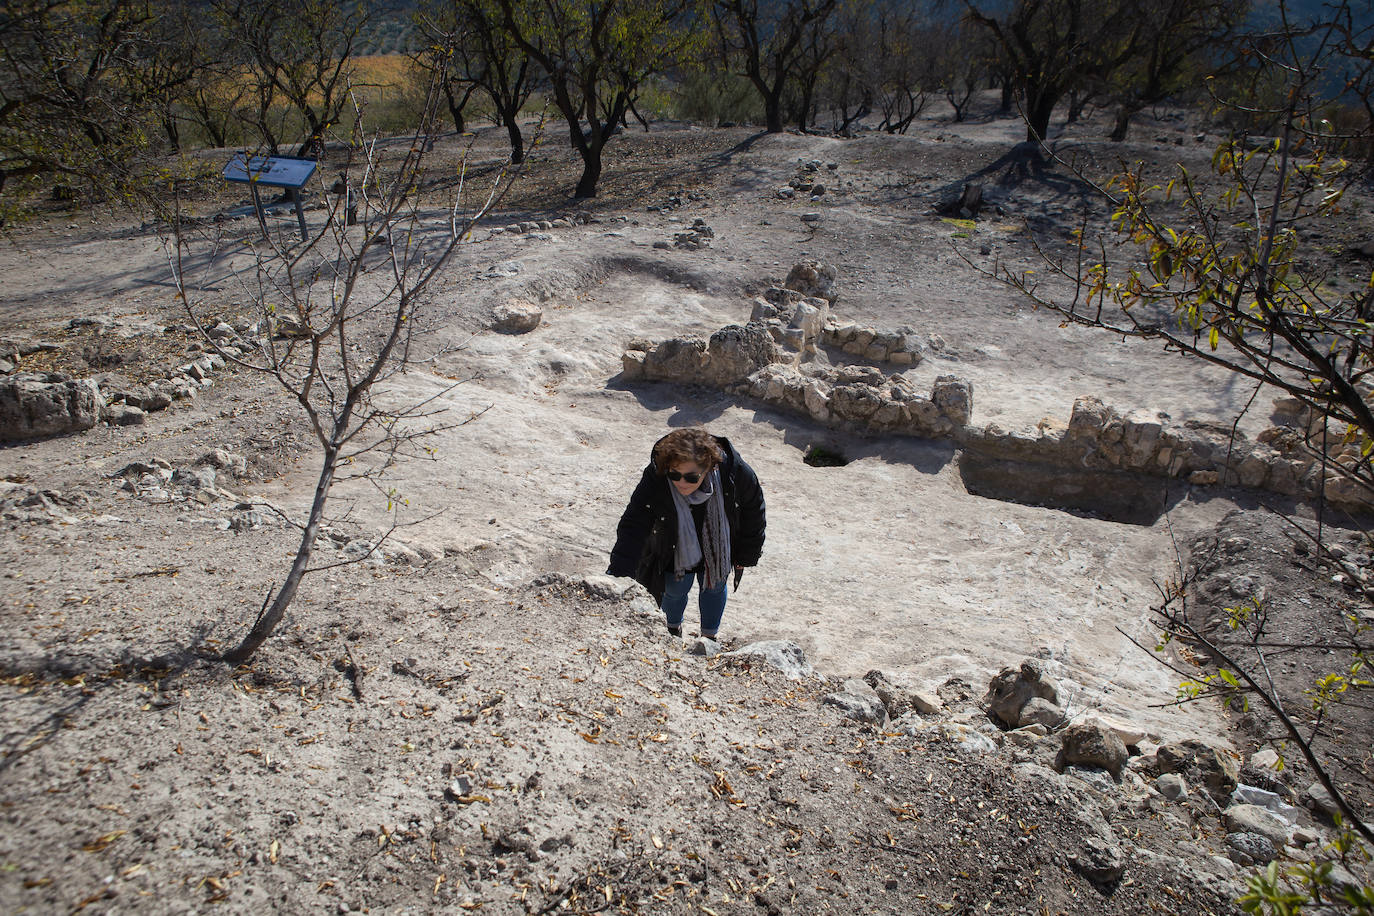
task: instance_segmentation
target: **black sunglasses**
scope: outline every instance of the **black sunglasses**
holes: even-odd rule
[[[666,472],[667,478],[671,481],[676,482],[684,480],[690,484],[696,484],[701,480],[703,475],[698,472],[692,472],[684,473],[671,470]]]

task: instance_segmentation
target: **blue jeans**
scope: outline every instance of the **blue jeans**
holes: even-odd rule
[[[688,572],[679,579],[671,570],[667,576],[662,606],[668,627],[678,627],[682,625],[689,594],[694,579],[700,583],[698,601],[701,631],[703,635],[713,637],[718,631],[727,599],[727,582],[723,580],[710,590],[706,589],[704,583],[704,572]]]

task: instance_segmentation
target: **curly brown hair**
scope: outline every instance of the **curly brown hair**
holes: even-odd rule
[[[687,428],[673,431],[659,441],[654,449],[653,460],[656,471],[661,475],[666,473],[673,465],[694,462],[704,472],[708,472],[723,460],[723,455],[713,436],[703,428]]]

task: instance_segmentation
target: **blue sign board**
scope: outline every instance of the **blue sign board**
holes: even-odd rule
[[[227,181],[259,184],[268,186],[298,189],[305,185],[317,168],[317,162],[313,160],[278,157],[256,156],[250,157],[241,153],[235,155],[224,168],[223,176]]]

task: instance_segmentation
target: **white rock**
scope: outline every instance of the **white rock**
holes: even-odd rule
[[[917,690],[910,693],[913,708],[920,714],[931,715],[940,713],[944,707],[943,702],[937,694],[927,691]]]
[[[1240,783],[1231,794],[1231,800],[1233,805],[1253,805],[1263,807],[1278,816],[1291,826],[1299,822],[1302,810],[1284,802],[1281,796],[1273,792]]]
[[[1107,715],[1096,715],[1096,719],[1102,726],[1115,733],[1122,743],[1128,747],[1137,746],[1146,738],[1146,731],[1141,727]]]
[[[1278,849],[1282,849],[1288,842],[1290,826],[1286,821],[1266,808],[1257,805],[1245,804],[1231,805],[1224,811],[1223,817],[1228,833],[1252,833],[1265,837]]]
[[[752,643],[726,654],[727,658],[746,660],[756,658],[784,673],[788,678],[797,679],[814,675],[814,670],[807,660],[803,649],[794,643],[782,640],[766,640]]]

